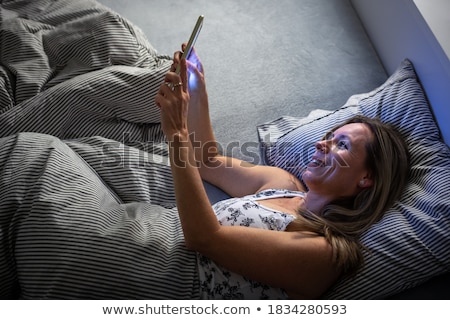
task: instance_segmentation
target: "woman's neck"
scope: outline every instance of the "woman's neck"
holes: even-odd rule
[[[325,206],[331,202],[331,200],[326,197],[323,196],[325,195],[315,193],[311,191],[308,191],[305,196],[304,203],[304,207],[311,212],[312,212],[317,215],[319,215],[321,211]]]

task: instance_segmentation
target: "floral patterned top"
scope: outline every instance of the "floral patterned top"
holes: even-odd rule
[[[226,199],[215,204],[213,208],[220,224],[230,226],[242,226],[280,231],[284,231],[290,222],[296,218],[293,215],[268,208],[256,201],[261,200],[284,197],[304,197],[304,193],[286,190],[268,189],[253,195],[237,198]],[[248,279],[238,274],[229,271],[219,266],[209,259],[199,254],[198,255],[198,263],[201,293],[201,299],[287,299],[288,297],[284,290],[268,286]]]

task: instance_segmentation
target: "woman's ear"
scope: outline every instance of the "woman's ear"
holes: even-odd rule
[[[366,177],[362,179],[361,179],[358,184],[359,187],[362,188],[367,188],[372,186],[373,184],[373,180],[367,177]]]

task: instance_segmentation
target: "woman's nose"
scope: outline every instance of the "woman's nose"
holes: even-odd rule
[[[317,142],[316,141],[315,147],[317,148],[315,149],[324,153],[327,153],[329,148],[329,144],[328,146],[329,140],[322,140]]]

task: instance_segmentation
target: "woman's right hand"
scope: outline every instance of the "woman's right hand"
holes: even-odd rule
[[[207,106],[208,101],[206,88],[206,84],[204,75],[204,71],[202,63],[197,54],[195,48],[192,48],[189,58],[187,61],[188,71],[188,86],[189,92],[191,99],[191,105],[194,110],[202,106]],[[170,71],[175,71],[180,61],[182,53],[181,51],[174,52],[173,63]],[[181,49],[185,50],[187,44],[183,43]]]
[[[188,119],[188,126],[192,143],[195,147],[195,151],[196,159],[204,163],[207,162],[218,153],[215,137],[211,126],[211,122],[209,114],[209,107],[203,66],[196,52],[195,48],[193,48],[188,60],[186,60],[187,68],[187,76],[188,90],[190,98],[189,102]],[[179,51],[174,54],[174,58],[171,70],[175,71],[180,61],[182,53]],[[186,44],[183,44],[181,49],[185,50]]]

